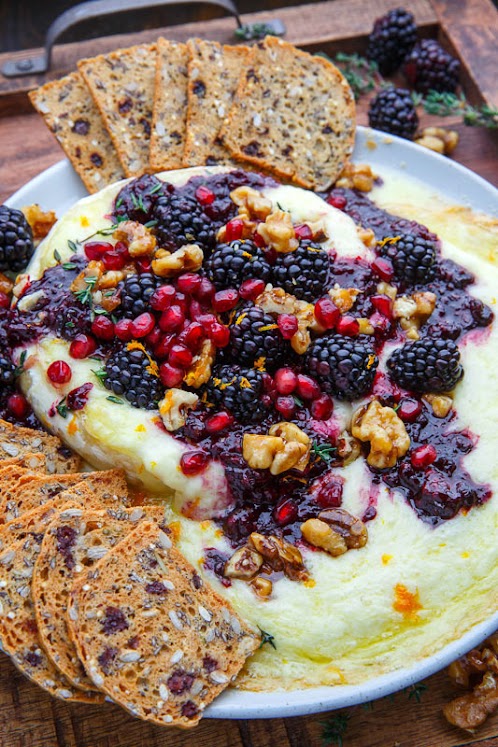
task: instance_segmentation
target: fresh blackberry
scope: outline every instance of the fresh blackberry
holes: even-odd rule
[[[412,139],[418,127],[419,120],[410,92],[405,89],[390,87],[380,91],[370,103],[368,115],[369,119],[369,125],[373,128],[408,139]]]
[[[368,39],[368,44],[366,54],[367,58],[377,63],[381,75],[388,75],[394,72],[401,64],[403,60],[416,43],[416,24],[412,14],[401,7],[390,11],[385,15],[375,21],[373,29]]]
[[[306,356],[306,362],[309,372],[316,377],[324,391],[335,396],[339,399],[351,401],[367,394],[371,389],[378,364],[377,356],[373,353],[372,348],[357,340],[336,334],[330,336],[317,338],[308,349]]]
[[[16,273],[25,268],[29,261],[33,253],[34,249],[32,231],[25,217],[21,211],[9,207],[5,205],[0,205],[0,272],[8,271]]]
[[[435,278],[436,246],[433,241],[413,234],[402,234],[399,239],[393,238],[380,247],[378,251],[379,255],[391,259],[394,268],[396,279],[407,284],[428,283]]]
[[[237,240],[227,244],[219,244],[203,265],[208,277],[214,284],[217,290],[228,288],[238,288],[245,279],[256,278],[267,281],[271,273],[271,267],[265,256],[265,252],[251,241],[241,241]]]
[[[149,303],[151,297],[159,285],[159,279],[154,275],[149,273],[131,275],[126,278],[121,285],[121,304],[118,310],[123,317],[133,319],[146,311],[150,310]]]
[[[241,309],[230,327],[230,342],[226,351],[238,363],[247,366],[252,366],[257,359],[263,357],[266,368],[270,370],[277,366],[288,353],[287,343],[282,337],[273,317],[267,314],[257,306],[249,306]]]
[[[157,408],[157,403],[163,396],[164,391],[157,372],[157,364],[140,348],[132,348],[128,345],[113,352],[105,364],[105,371],[104,386],[116,395],[124,397],[129,403],[135,407],[149,410]]]
[[[14,383],[15,375],[15,367],[11,359],[9,354],[0,353],[0,387],[5,387],[9,386]]]
[[[417,43],[403,63],[403,72],[407,81],[419,92],[426,93],[430,90],[434,90],[442,92],[455,92],[458,85],[460,65],[459,61],[443,49],[438,42],[432,39],[423,39]]]
[[[268,412],[260,399],[263,392],[263,377],[260,371],[250,368],[245,368],[235,365],[219,365],[214,367],[212,375],[206,387],[207,400],[219,409],[227,409],[238,420],[242,423],[259,422]]]
[[[427,338],[403,346],[395,350],[387,362],[388,368],[396,382],[402,387],[410,390],[424,392],[445,392],[450,390],[459,382],[463,375],[463,369],[460,363],[460,353],[458,347],[453,340]]]
[[[159,198],[163,195],[169,185],[165,184],[152,175],[144,174],[144,175],[127,183],[120,191],[115,199],[113,215],[115,219],[120,220],[127,219],[142,223],[146,223],[152,219],[154,207]]]
[[[310,302],[322,295],[326,288],[330,269],[330,254],[318,244],[308,240],[302,240],[295,251],[283,254],[279,254],[273,267],[272,278],[273,285],[283,288],[286,292],[306,301]]]
[[[167,195],[162,196],[157,200],[154,210],[153,218],[157,221],[155,231],[161,246],[169,251],[173,251],[185,244],[196,243],[204,250],[209,250],[214,247],[217,227],[204,211],[200,203],[196,199],[175,191]]]

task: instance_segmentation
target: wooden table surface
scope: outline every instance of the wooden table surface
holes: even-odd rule
[[[328,744],[342,747],[461,747],[472,744],[481,747],[498,747],[498,714],[491,719],[473,736],[447,725],[441,713],[442,706],[456,694],[444,671],[417,686],[370,704],[349,708],[338,712],[305,717],[247,721],[219,721],[205,720],[192,732],[155,727],[132,718],[119,708],[108,704],[101,706],[69,705],[48,696],[18,673],[7,657],[0,656],[0,747],[320,747]],[[61,151],[38,116],[22,105],[8,108],[0,118],[0,203],[34,176],[61,158]],[[461,139],[453,158],[498,186],[498,137],[496,131],[466,127],[455,117],[440,119],[424,115],[421,124],[439,124],[457,129]],[[484,7],[487,14],[491,6],[488,0],[450,0],[446,2],[432,2],[442,14],[466,14],[470,5]],[[475,27],[465,27],[476,54],[487,55],[481,50],[483,34],[479,34],[478,17],[484,22],[483,15],[476,12]],[[487,94],[487,100],[498,104],[498,87],[496,77]],[[357,120],[366,125],[367,100],[361,100]],[[416,12],[424,13],[428,6],[426,0],[415,0]],[[324,741],[324,721],[336,736]],[[337,1],[348,14],[356,2]],[[374,11],[386,4],[381,0],[365,4],[374,6]],[[43,207],[51,208],[49,196]],[[354,23],[372,24],[368,19]],[[498,14],[494,20],[498,29]],[[212,35],[216,37],[216,25]]]

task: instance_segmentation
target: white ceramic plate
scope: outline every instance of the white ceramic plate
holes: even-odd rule
[[[367,681],[363,684],[313,688],[288,692],[254,692],[230,690],[222,694],[206,711],[206,717],[238,719],[294,716],[321,712],[374,700],[411,685],[440,670],[478,644],[498,628],[498,611],[489,620],[471,629],[466,635],[414,665]],[[425,183],[431,192],[439,192],[447,201],[468,206],[476,210],[498,217],[498,191],[485,180],[453,161],[402,139],[359,127],[353,160],[369,163],[372,167],[396,169]],[[37,202],[45,209],[54,209],[60,217],[72,204],[87,194],[85,188],[68,161],[64,160],[47,169],[15,193],[6,203],[14,208]]]

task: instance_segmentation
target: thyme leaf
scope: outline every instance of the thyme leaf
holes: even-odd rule
[[[84,278],[84,280],[87,287],[78,291],[73,292],[75,296],[83,305],[87,305],[91,306],[92,302],[92,292],[97,281],[97,276],[88,276]]]
[[[274,636],[267,632],[262,629],[258,626],[261,633],[262,640],[260,645],[259,648],[262,648],[265,644],[269,644],[272,648],[276,650],[277,649],[276,645],[274,641]]]
[[[237,38],[244,40],[262,39],[267,35],[283,35],[284,30],[281,31],[272,24],[264,23],[252,23],[248,24],[244,24],[239,28],[236,29],[234,33]]]
[[[65,397],[56,405],[56,409],[58,413],[61,417],[66,418],[68,413],[68,408],[66,404],[66,399]]]
[[[312,450],[313,454],[326,462],[330,462],[335,456],[337,449],[338,448],[329,444],[312,444]]]
[[[68,240],[68,246],[70,250],[74,253],[77,253],[78,251],[78,245],[76,245],[80,242],[75,242],[71,240]]]
[[[55,248],[53,255],[55,260],[59,263],[61,262],[61,256],[58,250],[56,249]]]
[[[25,349],[21,354],[19,361],[19,364],[15,367],[14,372],[14,377],[17,377],[21,375],[24,371],[24,366],[26,359],[27,355],[27,351]]]
[[[106,398],[106,399],[111,402],[121,405],[124,404],[124,401],[116,396],[111,395]]]
[[[92,372],[102,384],[103,383],[107,377],[107,373],[104,368],[101,368],[96,370],[92,369]]]
[[[430,90],[422,101],[424,109],[428,114],[439,116],[449,116],[455,114],[461,114],[464,124],[468,126],[483,126],[490,129],[498,129],[498,110],[485,104],[478,107],[474,107],[468,102],[463,93],[459,95],[453,93]]]

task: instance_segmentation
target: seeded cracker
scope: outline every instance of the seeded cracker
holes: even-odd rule
[[[61,511],[46,532],[35,566],[32,583],[32,591],[41,642],[48,656],[71,683],[89,690],[98,690],[87,676],[68,635],[66,620],[67,603],[72,586],[80,574],[87,571],[114,546],[131,532],[143,520],[156,521],[160,526],[164,521],[164,508],[157,506],[145,506],[128,509],[121,508],[102,510],[93,510],[72,508],[66,511]]]
[[[65,447],[60,439],[44,432],[17,426],[0,419],[0,467],[4,458],[20,457],[32,453],[43,453],[46,458],[46,468],[48,473],[68,473],[78,471],[81,465],[80,457],[72,453]]]
[[[149,721],[188,728],[198,722],[206,705],[218,695],[240,671],[246,659],[260,644],[259,636],[230,609],[226,601],[205,585],[194,569],[172,545],[169,536],[152,523],[144,522],[98,562],[88,576],[75,585],[68,612],[68,623],[81,660],[93,682],[115,701],[131,713]]]
[[[332,63],[320,57],[310,55],[275,37],[268,37],[254,46],[248,58],[246,72],[241,77],[235,101],[221,134],[224,143],[237,160],[251,163],[272,173],[278,177],[293,180],[296,184],[313,189],[326,189],[332,184],[342,170],[353,149],[355,128],[355,106],[353,94],[345,78]]]
[[[9,655],[20,671],[51,694],[63,700],[86,702],[102,702],[103,698],[98,694],[73,687],[47,657],[40,643],[31,593],[31,580],[35,561],[40,549],[44,532],[55,516],[55,509],[43,507],[26,514],[14,532],[9,526],[0,530],[0,600],[1,607],[0,622],[0,640],[3,651]]]
[[[139,45],[89,59],[79,61],[78,66],[101,113],[127,177],[137,176],[149,170],[149,151],[154,93],[156,54],[156,45]]]
[[[230,154],[219,138],[220,131],[230,109],[237,87],[240,75],[245,66],[249,50],[247,46],[222,46],[216,42],[193,39],[187,42],[190,57],[188,67],[189,74],[187,127],[184,160],[183,166],[191,166],[221,164],[234,164]]]
[[[0,480],[5,469],[16,466],[21,470],[27,469],[36,472],[46,472],[46,459],[44,455],[40,453],[31,453],[18,457],[13,457],[6,459],[0,459]]]
[[[181,168],[183,164],[183,156],[185,141],[187,102],[187,65],[188,59],[187,48],[185,44],[172,42],[160,37],[157,43],[157,51],[153,119],[150,148],[150,167],[153,172]]]
[[[75,72],[56,81],[52,81],[29,93],[32,104],[43,117],[46,124],[58,141],[90,193],[94,193],[110,183],[124,178],[124,173],[101,116],[80,73]]]

